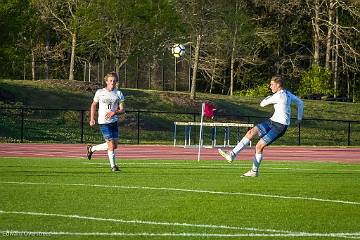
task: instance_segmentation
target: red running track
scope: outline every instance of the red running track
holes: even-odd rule
[[[335,162],[360,163],[360,148],[332,147],[292,147],[270,146],[264,150],[264,159],[268,160],[291,161],[320,161]],[[82,158],[86,157],[86,145],[82,144],[22,144],[10,143],[8,144],[0,144],[0,157],[37,157]],[[134,159],[156,159],[179,160],[197,160],[198,148],[188,148],[158,145],[120,145],[116,152],[117,158]],[[216,148],[201,148],[201,160],[219,160],[223,159],[218,154]],[[248,160],[253,159],[254,148],[247,149],[240,153],[237,159]],[[103,151],[94,153],[93,158],[107,158],[107,152]]]

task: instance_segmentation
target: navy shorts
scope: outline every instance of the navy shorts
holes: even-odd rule
[[[106,141],[113,140],[117,140],[119,137],[118,127],[118,123],[116,122],[112,122],[114,123],[104,124],[99,124],[100,128],[100,130],[105,140]]]
[[[286,131],[288,127],[287,125],[284,125],[280,123],[272,121],[269,119],[262,122],[257,125],[256,126],[259,131],[259,137],[267,144],[265,145],[269,145],[277,139],[282,136],[283,136]]]

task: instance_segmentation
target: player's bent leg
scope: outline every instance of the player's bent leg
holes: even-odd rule
[[[91,151],[93,152],[97,151],[106,150],[108,149],[108,143],[106,142],[104,143],[92,146],[91,147]]]
[[[112,171],[120,171],[120,170],[116,162],[116,158],[115,151],[118,147],[118,141],[119,140],[115,139],[113,141],[113,147],[114,151],[113,149],[114,157],[114,167],[112,167]]]
[[[260,139],[256,146],[256,151],[255,155],[253,159],[253,164],[251,170],[250,170],[242,175],[242,176],[247,177],[255,177],[259,176],[259,169],[261,162],[263,158],[263,150],[267,144],[263,139]]]
[[[107,141],[107,147],[108,145],[107,150],[113,151],[114,149],[114,144],[112,139],[108,140]]]
[[[244,149],[246,149],[250,142],[253,137],[259,133],[258,129],[259,128],[255,127],[251,129],[247,132],[247,133],[241,140],[232,150],[233,151],[225,152],[219,148],[218,150],[219,154],[223,157],[230,163],[232,163],[235,159],[238,154]]]
[[[233,159],[234,158],[243,150],[247,148],[250,142],[250,139],[245,136],[241,139],[241,140],[233,149],[230,153],[233,155]]]
[[[119,171],[119,167],[117,166],[116,161],[115,149],[117,146],[117,141],[112,139],[107,142],[108,144],[108,157],[110,164],[111,168],[112,169],[110,170],[114,172]]]
[[[92,146],[91,145],[87,145],[87,156],[88,160],[91,160],[93,152],[92,150]]]
[[[260,139],[256,146],[256,152],[253,161],[252,171],[257,172],[257,176],[258,175],[259,169],[261,162],[263,159],[263,150],[267,144],[263,139]]]
[[[262,154],[263,152],[263,150],[267,144],[263,139],[260,139],[256,145],[255,149],[256,151],[256,153]]]
[[[115,139],[113,141],[113,148],[114,150],[118,148],[118,141],[119,140]]]
[[[252,169],[242,175],[242,177],[258,177],[259,176],[259,172],[257,171],[253,171]]]
[[[259,135],[259,130],[257,126],[256,126],[252,128],[246,133],[245,137],[250,140],[257,135]]]
[[[219,154],[223,157],[230,163],[232,163],[233,162],[235,158],[235,154],[232,151],[226,152],[221,149],[218,149]]]
[[[101,144],[100,144],[92,146],[93,145],[88,145],[87,148],[87,156],[88,160],[91,160],[92,156],[95,151],[100,151],[109,149],[108,148],[108,143],[106,142]]]

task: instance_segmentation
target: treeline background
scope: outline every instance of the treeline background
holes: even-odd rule
[[[303,97],[314,98],[323,98],[356,102],[360,100],[360,77],[358,59],[360,55],[360,0],[154,0],[0,0],[0,77],[14,79],[63,79],[101,82],[107,71],[117,71],[121,79],[120,87],[183,91],[189,91],[192,99],[196,98],[196,91],[233,95],[261,96],[268,94],[268,80],[274,74],[283,74],[287,80],[287,87]],[[176,59],[171,55],[171,47],[176,43],[183,43],[187,49],[184,57]]]

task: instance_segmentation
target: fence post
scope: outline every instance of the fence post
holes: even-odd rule
[[[22,106],[21,111],[21,137],[20,142],[23,143],[24,129],[24,109]]]
[[[125,63],[124,66],[124,84],[126,89],[128,86],[128,80],[127,73],[128,75],[127,70],[127,63]]]
[[[97,65],[97,78],[96,82],[99,82],[100,76],[100,62],[98,62]]]
[[[91,64],[89,60],[88,67],[88,75],[89,73],[88,78],[88,82],[91,82]]]
[[[301,124],[299,121],[298,126],[298,145],[301,145]]]
[[[350,146],[350,142],[351,128],[351,123],[349,120],[348,125],[348,146]]]
[[[140,88],[139,87],[139,67],[140,69],[139,63],[139,59],[137,55],[136,60],[136,89]]]
[[[161,75],[162,87],[162,91],[166,90],[165,89],[165,73],[164,66],[165,68],[164,63],[164,59],[165,55],[164,57],[164,52],[162,53],[161,66]]]
[[[174,55],[174,90],[172,91],[177,91],[177,59]]]
[[[23,70],[23,80],[26,80],[26,63],[24,59]]]
[[[191,61],[192,57],[191,49],[191,45],[189,45],[189,54],[190,52],[189,56],[190,55],[188,67],[188,91],[191,92],[191,63],[192,65]]]
[[[197,130],[195,125],[194,128],[194,139],[193,137],[194,141],[194,143],[195,145],[197,141],[196,138],[196,132]],[[196,122],[196,115],[198,114],[194,113],[193,114],[193,122]],[[189,144],[191,144],[190,141]]]
[[[86,79],[87,65],[86,61],[85,60],[84,65],[84,69],[83,76],[83,80],[85,83]]]
[[[84,129],[84,114],[85,110],[81,110],[81,124],[80,122],[81,126],[81,143],[83,143],[83,139]]]
[[[140,144],[140,111],[137,111],[137,144]]]

